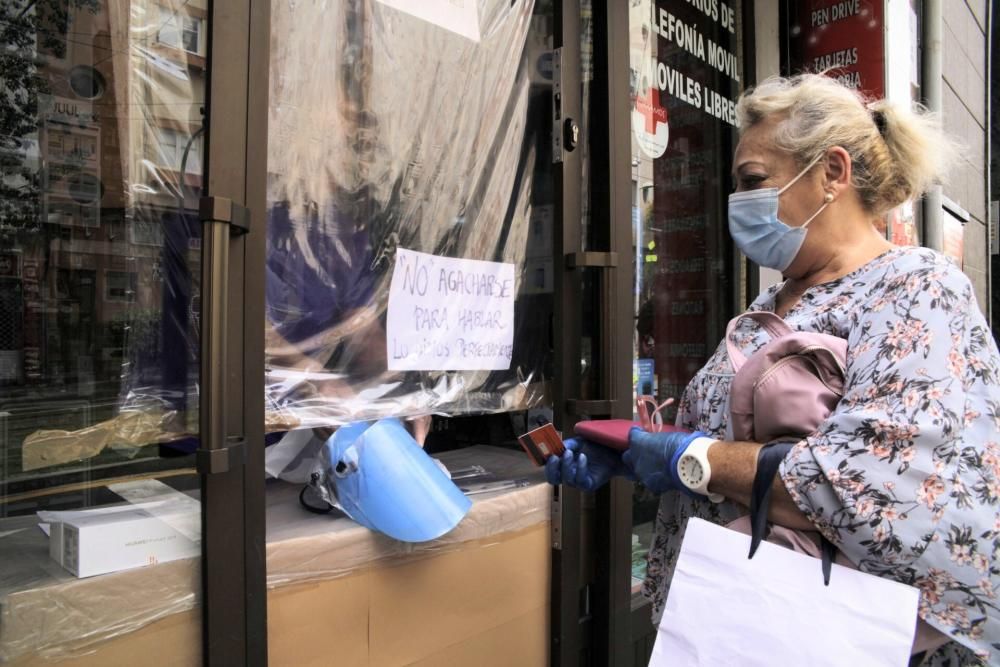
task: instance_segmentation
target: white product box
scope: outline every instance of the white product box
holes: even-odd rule
[[[112,511],[66,512],[61,521],[52,521],[50,529],[50,556],[77,577],[82,578],[184,558],[200,556],[200,542],[191,539],[175,527],[181,522],[185,523],[200,518],[163,509],[154,514],[138,506],[125,506]]]

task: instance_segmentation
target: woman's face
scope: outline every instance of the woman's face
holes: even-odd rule
[[[776,119],[767,119],[749,128],[743,135],[735,152],[733,173],[737,193],[772,187],[780,190],[793,181],[803,168],[790,154],[776,147],[773,138]],[[778,219],[790,227],[800,227],[824,206],[826,175],[825,168],[826,160],[822,159],[779,195]],[[826,208],[810,222],[803,246],[790,267],[784,273],[795,278],[807,267],[812,266],[828,252],[830,245],[838,242],[823,222],[831,210]]]
[[[734,179],[737,193],[772,187],[780,189],[786,187],[803,169],[790,154],[775,147],[772,139],[776,121],[769,119],[752,126],[743,135],[734,155]],[[824,204],[823,175],[823,161],[821,160],[779,196],[778,218],[790,227],[799,227]],[[816,220],[810,226],[816,225]]]

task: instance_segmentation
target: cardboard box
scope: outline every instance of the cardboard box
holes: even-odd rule
[[[268,655],[271,667],[393,667],[407,665],[451,667],[455,665],[541,667],[548,664],[550,560],[549,523],[469,543],[459,549],[394,567],[374,567],[342,578],[285,586],[268,591]],[[155,664],[183,667],[199,663],[201,652],[201,625],[200,608],[163,618],[140,629],[94,643],[82,638],[78,650],[66,646],[67,657],[54,661],[62,667],[101,667],[140,664],[142,656],[156,656]],[[55,664],[42,656],[25,656],[10,663],[14,667],[31,667]]]
[[[25,656],[3,664],[7,667],[117,667],[129,667],[146,664],[158,667],[188,667],[201,664],[202,656],[202,624],[199,609],[174,614],[127,634],[95,644],[87,645],[52,658],[35,655]]]
[[[268,621],[269,664],[273,666],[318,667],[332,664],[362,667],[454,665],[541,667],[548,664],[550,573],[550,524],[544,523],[529,529],[470,542],[458,549],[398,566],[378,567],[341,578],[274,589],[269,594]]]

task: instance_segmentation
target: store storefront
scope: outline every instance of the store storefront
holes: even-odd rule
[[[802,46],[805,21],[784,3],[743,0],[421,0],[250,0],[16,0],[0,10],[3,72],[15,71],[0,121],[0,662],[20,665],[178,664],[474,664],[643,665],[656,635],[641,591],[658,499],[623,479],[592,495],[549,486],[518,444],[518,436],[550,420],[567,435],[581,418],[636,418],[640,402],[672,421],[676,399],[722,338],[727,322],[769,278],[737,253],[725,228],[737,96],[759,76],[826,60],[860,81],[871,74],[850,45]],[[349,508],[327,511],[320,481],[325,441],[349,423],[401,419],[412,442],[443,465],[471,504],[436,540],[395,540]],[[898,213],[893,233],[919,225],[912,209]]]

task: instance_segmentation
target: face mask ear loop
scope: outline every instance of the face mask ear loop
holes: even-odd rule
[[[824,200],[823,205],[811,216],[798,228],[802,229],[806,228],[828,205],[829,205],[830,201]]]
[[[822,153],[818,155],[801,171],[788,183],[777,192],[779,196],[801,178],[805,174],[814,167],[823,156],[824,154]],[[831,202],[825,199],[823,205],[798,228],[802,229],[806,228],[829,204]]]
[[[779,196],[798,181],[801,177],[814,167],[824,155],[823,153],[818,155],[801,171],[788,183],[779,190],[778,191]]]

